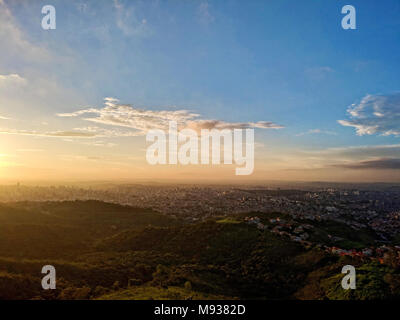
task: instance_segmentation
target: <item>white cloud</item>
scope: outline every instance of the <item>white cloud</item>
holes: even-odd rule
[[[350,117],[350,120],[338,120],[339,123],[344,126],[354,127],[358,136],[376,134],[400,136],[400,93],[394,93],[396,94],[384,95],[368,95],[363,98],[359,104],[354,104],[349,107],[347,111]]]
[[[229,122],[218,120],[213,120],[199,119],[199,115],[186,110],[177,110],[173,111],[165,110],[157,111],[138,109],[126,104],[119,104],[117,99],[109,97],[105,99],[104,107],[100,109],[92,108],[88,108],[69,113],[61,113],[57,116],[64,117],[76,117],[88,114],[94,115],[83,119],[85,120],[102,124],[115,126],[126,127],[134,129],[137,135],[144,135],[149,129],[160,129],[167,130],[169,125],[169,121],[176,121],[180,127],[188,127],[196,130],[207,129],[257,128],[266,129],[279,129],[284,127],[269,121],[249,122]]]
[[[269,121],[249,122],[228,122],[220,120],[214,120],[200,119],[198,114],[185,110],[162,110],[158,111],[138,109],[126,104],[120,104],[117,98],[106,97],[102,108],[95,108],[89,107],[69,113],[63,113],[57,114],[59,117],[74,118],[78,117],[86,121],[119,128],[107,128],[96,126],[77,127],[65,130],[43,131],[24,129],[18,129],[0,128],[0,134],[8,134],[43,137],[60,138],[66,141],[72,141],[83,138],[89,139],[102,138],[129,137],[140,136],[145,135],[150,129],[159,129],[168,130],[170,121],[176,121],[180,129],[185,128],[191,128],[198,131],[202,129],[227,129],[242,128],[279,129],[284,127]],[[96,146],[103,146],[112,147],[116,144],[102,141],[91,141],[87,143]]]
[[[3,88],[9,88],[21,86],[26,84],[27,82],[27,80],[19,75],[17,74],[0,75],[0,89]]]

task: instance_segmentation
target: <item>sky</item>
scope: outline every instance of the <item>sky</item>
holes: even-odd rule
[[[400,182],[400,4],[398,0],[375,1],[306,0],[222,1],[216,0],[76,1],[0,0],[0,180],[86,180],[161,179],[237,181],[244,179],[257,181],[270,180],[381,182]],[[255,166],[252,176],[240,177],[234,175],[235,166],[179,165],[149,165],[146,161],[146,130],[163,127],[170,118],[193,127],[230,127],[255,128]],[[56,8],[56,30],[43,30],[41,24],[43,6],[51,4]],[[356,30],[344,30],[341,25],[343,5],[352,4],[356,10]]]

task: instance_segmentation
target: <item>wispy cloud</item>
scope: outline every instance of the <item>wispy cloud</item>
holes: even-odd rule
[[[400,169],[400,158],[379,158],[377,159],[354,162],[350,162],[339,164],[331,165],[334,167],[346,169],[371,169],[382,170],[387,169],[385,170],[392,169]]]
[[[0,134],[10,134],[25,135],[32,136],[53,137],[73,137],[77,138],[82,137],[88,138],[89,137],[93,137],[97,136],[93,133],[88,132],[70,131],[63,131],[43,132],[26,130],[6,129],[0,129]]]
[[[201,119],[199,114],[191,112],[187,110],[159,110],[159,111],[139,109],[133,107],[127,104],[120,104],[117,98],[105,97],[103,108],[94,108],[90,107],[68,113],[62,113],[56,114],[60,117],[69,118],[77,118],[104,126],[105,125],[114,128],[108,128],[97,126],[76,127],[71,129],[64,130],[42,131],[26,129],[0,128],[0,134],[20,135],[41,137],[60,138],[66,141],[73,141],[84,138],[88,139],[143,136],[151,129],[157,129],[168,130],[170,121],[176,121],[180,129],[185,128],[189,128],[199,131],[202,129],[230,129],[239,128],[280,129],[284,127],[269,121],[247,122],[229,122],[221,120],[205,119]],[[93,146],[97,146],[114,147],[114,143],[99,141],[86,142]],[[0,117],[0,119],[8,119],[5,117]]]
[[[220,120],[215,120],[199,119],[200,115],[186,110],[176,110],[172,111],[168,110],[154,111],[151,110],[137,109],[127,104],[120,104],[116,98],[105,97],[104,107],[99,109],[93,108],[87,108],[69,113],[61,113],[57,115],[63,117],[77,117],[92,114],[92,117],[85,117],[84,120],[112,126],[128,127],[135,130],[137,135],[145,135],[149,129],[168,129],[169,121],[176,121],[181,128],[188,127],[196,130],[205,129],[218,129],[249,128],[272,129],[280,129],[284,127],[269,121],[247,122],[228,122]]]
[[[350,117],[350,120],[338,120],[339,123],[344,126],[354,127],[358,136],[376,134],[400,136],[400,93],[394,93],[396,94],[382,95],[368,95],[363,98],[359,104],[354,104],[349,107],[347,111]]]
[[[21,148],[23,149],[18,149],[15,151],[20,152],[41,152],[45,150],[43,149],[39,149],[25,148]]]
[[[328,66],[322,66],[318,67],[314,67],[308,68],[305,70],[306,75],[311,79],[314,80],[321,80],[325,78],[328,75],[334,72],[334,71],[335,70]]]
[[[209,1],[204,1],[202,2],[201,2],[197,9],[197,14],[199,18],[200,22],[201,22],[204,24],[208,24],[212,23],[215,19],[215,17],[211,14],[210,10],[210,6],[208,2]]]
[[[114,0],[114,7],[116,11],[116,24],[119,29],[127,36],[146,36],[151,33],[145,18],[139,19],[136,14],[135,9],[132,5],[128,6],[124,5],[121,0]]]
[[[303,155],[308,156],[318,157],[326,159],[360,160],[382,157],[387,158],[391,158],[400,157],[400,144],[390,144],[388,145],[380,145],[358,146],[339,147],[322,149],[310,151],[303,151],[299,152]]]
[[[24,60],[35,61],[44,61],[49,60],[50,56],[49,52],[43,47],[35,44],[27,39],[16,22],[13,16],[11,11],[7,5],[4,1],[0,1],[0,42],[3,44],[7,44],[7,47],[2,50],[3,51],[2,56],[4,55],[15,58],[18,57]]]
[[[311,129],[305,132],[302,132],[298,134],[295,135],[297,136],[301,136],[315,134],[335,135],[337,135],[337,133],[332,131],[323,130],[319,129]]]
[[[102,141],[91,141],[87,142],[84,142],[84,144],[92,146],[101,147],[105,147],[109,148],[114,147],[118,144],[109,142]]]
[[[0,134],[11,134],[33,136],[44,137],[67,138],[94,138],[105,137],[109,138],[111,137],[134,136],[138,135],[130,131],[112,130],[96,127],[85,127],[83,128],[76,128],[71,130],[59,131],[49,131],[43,132],[32,130],[3,129],[0,129]]]

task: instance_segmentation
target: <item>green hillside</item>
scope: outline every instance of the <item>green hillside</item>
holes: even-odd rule
[[[256,226],[245,223],[244,216],[218,217],[207,221],[190,224],[152,211],[96,201],[67,201],[63,202],[25,202],[4,204],[0,205],[0,299],[328,299],[355,299],[392,298],[400,296],[400,271],[389,265],[375,265],[366,260],[334,257],[315,246],[305,247],[285,237],[276,235],[268,230],[259,230]],[[352,264],[361,269],[357,292],[344,291],[340,286],[341,268],[345,264]],[[343,236],[351,231],[336,224],[315,224],[309,235],[324,242],[327,234],[338,232]],[[47,264],[55,266],[57,273],[57,289],[45,291],[41,287],[41,267]],[[349,241],[361,243],[371,241],[371,235],[366,231],[357,235],[351,234]],[[270,217],[287,217],[282,214],[257,214],[267,226]]]

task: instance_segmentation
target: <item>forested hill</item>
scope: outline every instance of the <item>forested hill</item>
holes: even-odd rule
[[[306,247],[245,222],[244,216],[218,217],[206,221],[189,224],[178,219],[147,210],[96,201],[68,201],[64,202],[24,202],[0,204],[0,299],[234,299],[332,299],[398,297],[400,275],[396,269],[388,265],[378,265],[367,261],[329,255],[316,247]],[[360,268],[359,290],[352,292],[342,290],[340,286],[341,268],[344,264],[352,264]],[[41,287],[41,267],[48,264],[55,266],[57,273],[57,289],[44,291]],[[314,234],[321,236],[323,230],[317,229]],[[270,214],[259,215],[266,220]]]

